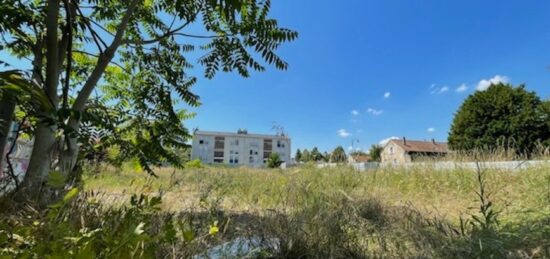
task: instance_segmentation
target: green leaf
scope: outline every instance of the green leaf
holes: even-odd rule
[[[69,202],[75,198],[78,194],[79,193],[79,189],[77,187],[73,187],[63,198],[63,202],[65,203]]]
[[[194,240],[194,235],[193,231],[189,230],[187,230],[183,232],[183,237],[186,242],[190,242],[190,241]]]

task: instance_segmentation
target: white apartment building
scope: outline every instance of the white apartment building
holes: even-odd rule
[[[203,131],[194,131],[191,155],[191,159],[199,159],[202,163],[209,164],[218,164],[241,165],[256,167],[260,167],[264,166],[271,153],[277,152],[283,162],[290,163],[291,142],[289,137],[282,135],[249,134],[246,130],[240,130],[236,133]]]

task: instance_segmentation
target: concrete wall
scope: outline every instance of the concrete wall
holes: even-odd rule
[[[413,162],[394,165],[393,163],[378,163],[374,162],[364,163],[355,163],[350,165],[361,172],[369,169],[386,168],[412,168],[416,167],[429,168],[433,168],[436,170],[444,170],[461,169],[476,170],[478,167],[482,169],[494,169],[507,170],[511,171],[528,169],[528,168],[541,166],[550,167],[550,160],[531,160],[527,161],[506,161],[484,162],[455,162],[451,161],[431,162],[419,162],[413,163]]]

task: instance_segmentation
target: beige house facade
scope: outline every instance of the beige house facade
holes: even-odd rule
[[[445,157],[449,152],[447,143],[443,142],[437,142],[434,140],[428,141],[408,140],[405,138],[401,139],[394,139],[389,141],[384,147],[381,156],[381,163],[400,165],[413,162],[432,157],[433,158]]]

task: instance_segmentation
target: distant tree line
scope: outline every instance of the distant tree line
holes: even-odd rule
[[[295,155],[295,161],[303,163],[314,162],[322,162],[341,163],[347,161],[347,156],[343,147],[337,146],[331,153],[325,152],[321,153],[317,147],[314,147],[310,152],[307,148],[302,151],[298,148]]]

